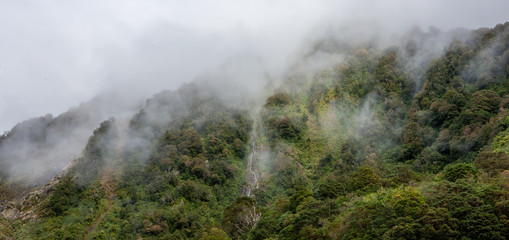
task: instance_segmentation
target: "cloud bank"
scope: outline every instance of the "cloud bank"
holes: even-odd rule
[[[261,90],[266,83],[268,77],[277,79],[313,41],[331,29],[340,29],[346,26],[356,29],[361,33],[377,32],[389,35],[405,31],[415,25],[422,27],[435,26],[441,29],[490,27],[509,20],[506,11],[509,7],[509,2],[502,0],[475,1],[471,0],[431,1],[406,0],[370,1],[235,1],[231,0],[209,1],[71,1],[8,1],[0,3],[0,131],[6,131],[22,120],[51,113],[57,115],[103,92],[116,90],[127,93],[128,98],[143,98],[165,89],[173,89],[196,78],[210,75],[230,80],[222,84]]]

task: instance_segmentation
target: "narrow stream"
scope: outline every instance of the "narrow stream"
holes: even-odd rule
[[[258,188],[258,184],[259,176],[258,171],[257,173],[255,164],[256,158],[256,151],[257,153],[256,144],[257,135],[256,132],[256,127],[254,127],[250,137],[251,141],[251,145],[250,152],[247,159],[248,162],[246,172],[246,183],[244,186],[243,191],[243,195],[246,196],[250,197],[252,196],[252,192],[253,190]]]

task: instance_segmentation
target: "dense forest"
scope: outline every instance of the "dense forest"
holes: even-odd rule
[[[0,239],[300,239],[509,239],[509,68],[509,22],[489,28],[449,33],[434,29],[426,33],[416,28],[393,44],[383,45],[368,41],[354,43],[331,37],[318,40],[311,51],[292,68],[261,106],[241,107],[221,99],[194,82],[175,91],[164,91],[147,100],[143,108],[127,121],[111,118],[97,125],[81,154],[48,183],[21,187],[0,168]],[[41,142],[30,156],[54,147],[46,143],[51,135],[65,140],[66,134],[49,134],[68,114],[54,119],[49,116],[20,123],[10,132],[0,137],[0,150],[24,134],[39,132],[31,141]],[[307,68],[318,56],[341,56],[342,61],[322,59],[319,69]],[[433,55],[430,47],[445,36],[451,37],[443,50]],[[8,166],[9,156],[1,151],[0,165]],[[76,126],[60,123],[62,129]]]

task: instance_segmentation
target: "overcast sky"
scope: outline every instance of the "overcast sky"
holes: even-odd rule
[[[154,93],[164,89],[174,89],[183,83],[212,72],[242,56],[251,56],[263,63],[263,71],[276,76],[292,63],[292,58],[310,41],[328,28],[361,23],[376,23],[378,29],[395,32],[403,31],[416,24],[424,29],[432,25],[446,30],[458,27],[467,28],[490,27],[509,20],[509,0],[450,0],[324,1],[277,0],[245,1],[236,0],[202,1],[172,1],[160,0],[146,1],[109,0],[84,1],[62,0],[0,0],[0,132],[6,131],[19,121],[51,113],[55,116],[103,91],[114,89],[122,89],[134,95],[150,97]]]

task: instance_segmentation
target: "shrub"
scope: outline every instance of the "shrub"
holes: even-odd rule
[[[269,97],[266,102],[265,106],[269,107],[280,106],[288,105],[291,101],[291,100],[290,96],[286,93],[282,92],[281,92],[274,94],[275,95]]]
[[[380,186],[380,179],[379,177],[371,167],[367,165],[364,165],[360,167],[352,174],[352,180],[351,178],[353,190],[370,191],[372,191],[376,189]]]
[[[315,198],[319,199],[332,198],[336,198],[341,195],[345,193],[345,188],[340,181],[339,177],[332,175],[330,175],[323,178],[318,181],[315,187],[314,194]]]
[[[208,201],[209,195],[206,188],[205,188],[201,186],[197,183],[191,180],[187,180],[181,183],[180,183],[177,189],[178,189],[179,194],[189,200],[194,202],[199,201]]]
[[[476,158],[474,162],[475,166],[488,172],[489,174],[494,175],[503,171],[507,169],[509,169],[509,156],[504,152],[481,152]]]
[[[449,165],[444,169],[443,177],[447,180],[453,182],[457,181],[456,180],[470,176],[474,176],[478,173],[477,172],[473,165],[464,163],[459,163],[455,164]]]
[[[221,229],[214,227],[212,227],[208,232],[204,233],[200,240],[226,240],[231,239],[227,234],[226,232],[225,232]]]
[[[246,197],[240,197],[231,205],[226,208],[223,215],[223,226],[226,232],[234,239],[245,239],[250,231],[254,228],[261,217],[261,213],[257,209],[256,202],[252,198]]]

